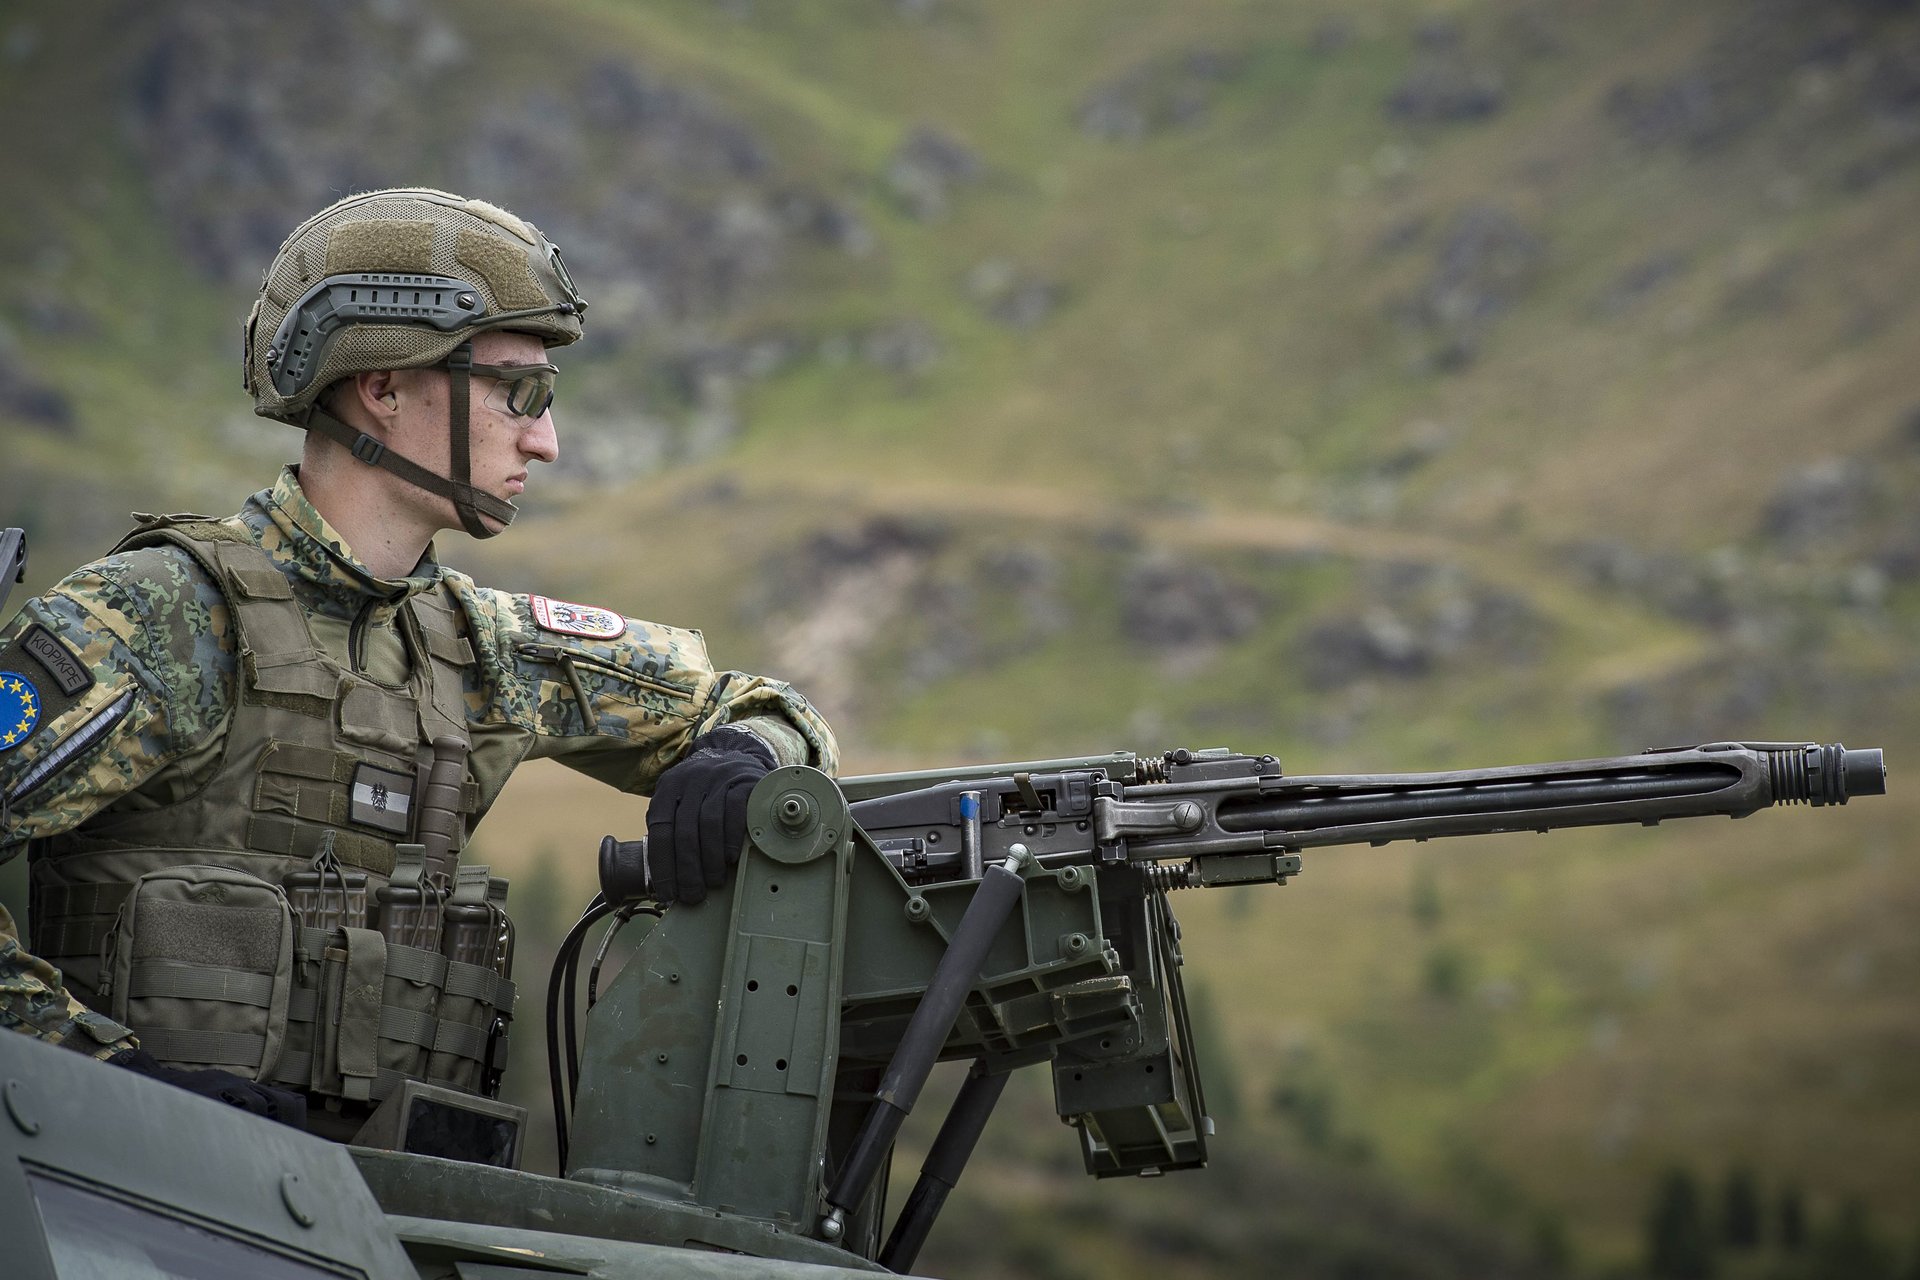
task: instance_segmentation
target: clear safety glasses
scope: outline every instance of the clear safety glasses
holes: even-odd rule
[[[494,379],[498,383],[486,396],[484,402],[490,408],[516,416],[537,418],[548,410],[554,398],[558,368],[550,363],[504,366],[474,363],[470,370],[474,376]]]

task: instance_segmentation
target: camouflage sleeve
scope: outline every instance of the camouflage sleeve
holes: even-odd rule
[[[126,1027],[86,1007],[66,991],[59,971],[20,947],[15,923],[5,907],[0,905],[0,1026],[103,1059],[123,1050],[138,1047],[132,1032]]]
[[[471,623],[480,671],[468,694],[469,718],[478,726],[512,727],[533,735],[529,756],[553,758],[629,792],[648,794],[662,771],[681,757],[693,738],[723,724],[736,724],[763,737],[781,763],[811,764],[831,773],[838,768],[837,744],[827,723],[803,696],[782,681],[713,669],[700,633],[622,617],[610,611],[481,588],[452,575],[449,580]]]
[[[162,547],[110,557],[76,571],[48,593],[28,603],[0,637],[0,763],[0,850],[69,829],[149,780],[166,765],[202,748],[227,718],[235,661],[227,634],[227,609],[213,585],[185,553]]]

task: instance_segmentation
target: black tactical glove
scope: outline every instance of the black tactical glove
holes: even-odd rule
[[[748,730],[724,726],[695,739],[689,754],[663,772],[657,784],[648,811],[647,865],[654,899],[660,902],[700,903],[711,889],[722,888],[745,840],[747,799],[754,785],[778,764],[769,745]]]
[[[244,1079],[234,1074],[214,1069],[193,1070],[164,1066],[144,1049],[127,1049],[110,1056],[109,1062],[152,1078],[304,1131],[307,1105],[303,1095]]]

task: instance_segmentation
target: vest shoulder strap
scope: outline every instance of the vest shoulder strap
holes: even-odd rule
[[[467,733],[463,683],[467,674],[478,662],[471,643],[462,628],[463,616],[444,583],[413,595],[407,604],[430,658],[431,698],[421,709],[439,723],[430,726],[430,738],[447,732],[465,740]]]
[[[320,699],[329,704],[337,695],[337,677],[325,666],[284,573],[243,531],[207,517],[168,516],[147,518],[116,545],[115,551],[165,544],[179,547],[193,556],[219,589],[233,616],[247,685],[258,697],[296,709],[325,711],[310,700]]]
[[[189,515],[157,516],[134,513],[140,523],[114,545],[109,554],[164,545],[176,547],[190,554],[214,582],[226,593],[221,571],[213,556],[213,544],[244,539],[244,535],[223,525],[211,518]]]

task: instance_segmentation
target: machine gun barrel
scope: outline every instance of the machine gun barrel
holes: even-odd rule
[[[1210,818],[1221,833],[1258,834],[1266,847],[1307,847],[1625,823],[1655,824],[1670,818],[1721,815],[1737,818],[1776,804],[1837,805],[1856,795],[1885,793],[1885,772],[1882,751],[1803,743],[1723,743],[1603,759],[1422,774],[1270,776],[1222,790]],[[1129,788],[1129,800],[1149,801],[1206,785],[1195,783]]]

